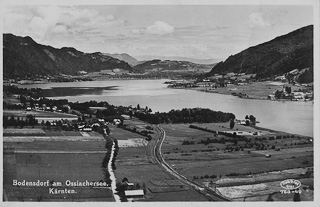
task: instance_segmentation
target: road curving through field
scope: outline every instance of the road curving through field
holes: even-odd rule
[[[209,201],[220,201],[218,202],[226,201],[230,201],[232,200],[228,198],[209,188],[200,186],[200,185],[189,180],[184,176],[178,173],[168,164],[164,160],[161,152],[161,148],[163,143],[165,139],[166,134],[164,129],[159,126],[161,125],[157,125],[156,128],[160,136],[158,136],[156,141],[153,143],[151,155],[161,167],[165,169],[168,173],[172,175],[177,179],[181,181],[198,192],[202,194],[207,197]]]

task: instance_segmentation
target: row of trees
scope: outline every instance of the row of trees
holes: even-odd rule
[[[31,115],[27,115],[25,119],[24,119],[20,117],[16,117],[12,115],[10,118],[7,116],[3,116],[3,124],[4,128],[8,127],[9,126],[16,126],[14,127],[20,126],[21,128],[25,126],[33,126],[38,125],[38,120],[35,119],[35,116]]]
[[[223,122],[227,122],[231,119],[235,119],[235,115],[231,113],[227,113],[219,111],[215,111],[208,109],[199,108],[187,109],[185,108],[181,110],[172,110],[167,113],[167,112],[160,113],[158,112],[154,114],[142,113],[137,112],[133,115],[143,121],[145,121],[152,124],[169,123],[191,123],[195,122],[202,123]]]

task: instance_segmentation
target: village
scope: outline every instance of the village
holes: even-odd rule
[[[240,98],[263,99],[271,100],[306,101],[313,101],[313,83],[298,83],[297,76],[305,70],[302,70],[295,69],[280,76],[275,76],[271,78],[266,78],[256,81],[255,74],[235,73],[228,73],[225,75],[216,74],[212,76],[201,79],[193,80],[175,80],[166,82],[169,88],[186,89],[191,89],[204,92],[226,94],[240,97]]]

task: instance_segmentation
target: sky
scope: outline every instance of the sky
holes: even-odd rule
[[[268,41],[302,27],[313,24],[313,7],[309,5],[101,5],[91,5],[89,0],[87,5],[4,5],[2,10],[3,26],[3,33],[11,33],[18,36],[30,36],[40,44],[49,45],[56,48],[67,47],[72,47],[87,53],[95,52],[110,53],[126,53],[140,60],[147,56],[163,56],[170,57],[175,56],[199,59],[211,59],[224,60],[231,55],[238,53],[247,48]]]

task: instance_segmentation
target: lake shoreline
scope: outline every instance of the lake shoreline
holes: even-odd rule
[[[65,90],[57,96],[49,97],[52,99],[67,99],[71,102],[86,102],[92,100],[99,101],[106,101],[111,104],[119,106],[135,106],[139,104],[142,108],[148,106],[154,112],[167,112],[172,109],[179,110],[186,108],[209,108],[215,111],[229,112],[235,114],[238,119],[244,119],[246,115],[254,115],[260,121],[260,125],[263,127],[286,132],[308,136],[313,136],[313,106],[312,102],[296,101],[270,101],[262,99],[249,99],[235,97],[231,94],[231,88],[224,88],[225,92],[213,93],[210,95],[194,89],[177,90],[173,90],[163,83],[168,79],[160,79],[158,80],[123,80],[101,81],[80,82],[66,83],[53,83],[38,85],[28,85],[27,89],[37,87],[47,89],[54,87],[63,87],[67,88],[84,87],[91,88],[99,87],[118,86],[118,90],[103,90],[98,93],[95,91],[91,93],[84,93],[73,96]],[[264,83],[264,88],[270,89],[266,92],[271,92],[282,88],[282,86],[272,86],[268,83]],[[240,87],[236,90],[243,91]],[[249,86],[253,88],[254,83]],[[289,125],[284,123],[290,123]]]

